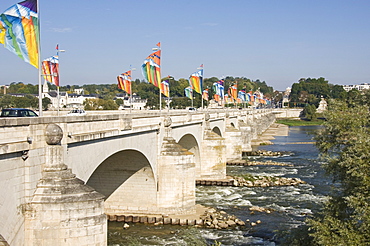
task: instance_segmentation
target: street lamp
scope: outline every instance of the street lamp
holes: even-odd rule
[[[130,64],[130,77],[131,75],[130,81],[131,79],[130,84],[130,99],[129,97],[130,105],[130,115],[132,111],[132,71],[135,71],[136,69],[137,68],[132,68]]]
[[[60,98],[59,85],[57,87],[57,116],[60,116]],[[65,50],[59,50],[59,45],[57,45],[57,51],[58,61],[59,59],[59,52],[63,52],[63,53],[67,51]],[[53,76],[59,76],[58,81],[59,79],[59,83],[60,85],[60,65],[58,69],[58,74]]]

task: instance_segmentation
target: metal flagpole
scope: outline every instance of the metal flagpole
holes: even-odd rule
[[[57,43],[57,49],[58,65],[58,74],[52,76],[58,76],[58,80],[57,93],[57,115],[60,116],[60,94],[59,89],[60,85],[59,87],[60,81],[60,71],[59,52],[65,52],[65,50],[59,50],[59,45]]]
[[[160,81],[159,86],[159,108],[161,114],[161,96],[162,86]]]
[[[194,106],[193,105],[194,95],[193,88],[191,88],[191,95],[192,109]]]
[[[129,99],[130,105],[130,115],[132,111],[132,71],[137,70],[134,68],[132,68],[131,64],[130,66],[130,95]]]
[[[57,95],[57,116],[60,116],[60,97],[59,84],[60,80],[59,82],[60,77],[58,77]],[[60,65],[59,60],[59,46],[57,43],[57,49],[58,65],[58,74],[56,75],[52,75],[54,76],[58,76],[59,74]]]
[[[132,75],[132,69],[130,64],[130,99],[129,97],[130,105],[130,115],[132,112],[132,79],[131,81]]]
[[[39,5],[39,1],[37,1],[37,7],[38,21],[37,19],[39,29],[38,42],[38,58],[39,76],[39,86],[38,90],[39,96],[39,116],[43,116],[42,105],[42,74],[41,55],[41,40],[40,35],[41,37],[40,26],[40,16]]]
[[[201,80],[201,85],[202,85],[200,90],[201,94],[201,107],[202,111],[204,107],[203,100],[203,76],[204,78],[203,74],[204,70],[203,71],[204,65],[202,64],[200,68],[202,71],[201,76],[202,74],[201,78],[202,82]]]

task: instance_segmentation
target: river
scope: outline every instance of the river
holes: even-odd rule
[[[220,230],[200,228],[194,228],[175,226],[157,226],[138,224],[131,224],[130,228],[126,230],[122,229],[122,223],[116,222],[109,222],[108,245],[112,246],[125,245],[197,245],[190,236],[196,234],[201,235],[209,245],[219,242],[223,245],[284,245],[279,240],[277,235],[283,231],[287,231],[302,224],[306,216],[318,210],[320,205],[325,200],[330,188],[329,186],[330,180],[325,174],[318,159],[318,151],[312,143],[312,134],[319,126],[301,126],[299,127],[290,127],[288,136],[278,136],[272,141],[273,145],[259,146],[259,149],[275,151],[288,151],[289,154],[279,157],[247,157],[256,159],[260,161],[271,160],[291,165],[283,166],[227,166],[227,175],[251,174],[255,176],[274,176],[299,178],[308,183],[296,186],[272,187],[232,187],[210,186],[196,186],[197,203],[206,206],[213,207],[234,215],[247,222],[247,226],[232,230]],[[258,212],[252,212],[248,209],[252,206],[256,206],[271,209],[272,213]],[[260,221],[256,226],[251,226],[250,223]]]

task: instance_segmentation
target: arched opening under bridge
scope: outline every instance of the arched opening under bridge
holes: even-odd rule
[[[125,150],[116,153],[105,159],[93,173],[87,182],[87,184],[105,196],[106,201],[104,206],[109,209],[110,206],[139,207],[148,207],[156,205],[156,193],[157,189],[156,185],[155,176],[152,168],[148,160],[141,152],[134,150]]]

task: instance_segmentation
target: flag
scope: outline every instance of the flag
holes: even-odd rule
[[[162,83],[161,81],[161,91],[164,96],[169,97],[169,83],[167,81],[163,81]]]
[[[55,86],[59,87],[59,60],[58,56],[52,56],[42,61],[42,70],[45,80],[51,83],[57,85]]]
[[[208,101],[209,100],[209,96],[208,89],[204,89],[206,90],[203,90],[203,92],[202,96],[204,100]]]
[[[224,80],[222,79],[217,82],[217,83],[222,86],[224,86]]]
[[[224,97],[224,89],[223,82],[221,84],[220,81],[213,84],[213,89],[216,95],[217,94],[220,98],[222,101]]]
[[[185,90],[185,96],[189,98],[189,99],[193,99],[193,89],[189,86],[190,87],[186,87]]]
[[[246,97],[246,93],[245,89],[243,89],[239,91],[238,94],[238,99],[239,99],[243,102],[247,101]]]
[[[161,80],[160,65],[161,50],[158,50],[147,57],[142,65],[142,72],[145,79],[147,81],[157,87],[160,87]],[[158,42],[157,46],[160,45]]]
[[[237,83],[235,84],[230,87],[229,88],[230,99],[236,100],[237,98],[237,93],[238,95],[237,90]]]
[[[39,58],[38,50],[39,42],[39,29],[37,7],[37,0],[26,0],[12,6],[0,15],[0,41],[4,46],[8,50],[15,54],[26,62],[37,68],[39,66],[38,62]]]
[[[202,94],[203,82],[203,69],[200,70],[190,75],[189,81],[190,85],[197,93]]]
[[[220,96],[218,94],[214,94],[214,99],[216,102],[220,102],[221,100],[220,101]]]
[[[129,94],[131,95],[131,70],[130,70],[126,72],[121,74],[122,75],[117,76],[118,84],[118,88],[125,91]]]

